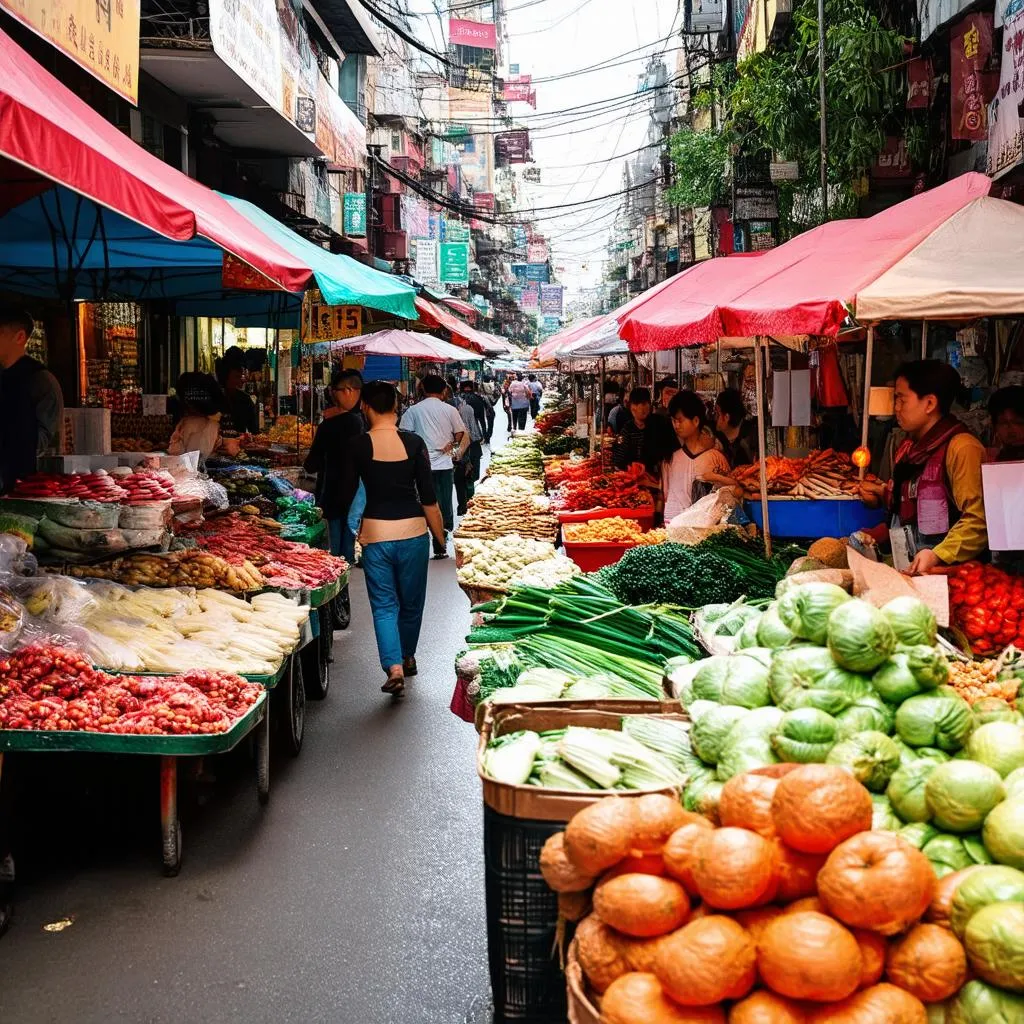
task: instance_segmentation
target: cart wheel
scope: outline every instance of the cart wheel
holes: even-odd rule
[[[297,756],[301,750],[304,732],[306,691],[303,682],[303,664],[302,651],[299,657],[292,656],[289,688],[287,694],[287,713],[285,717],[284,730],[286,748],[293,756]],[[307,648],[317,649],[311,643]]]
[[[300,650],[297,661],[301,663],[306,696],[312,700],[323,700],[327,695],[330,683],[329,671],[323,653],[323,634],[321,625],[320,634]]]
[[[333,601],[332,605],[334,624],[335,630],[344,630],[349,627],[351,618],[349,585],[345,585]]]
[[[270,795],[270,775],[269,756],[270,716],[268,708],[263,720],[255,731],[255,744],[257,779],[257,794],[259,803],[264,806],[268,803]]]
[[[174,877],[179,873],[182,860],[182,832],[177,811],[177,758],[165,756],[161,758],[160,778],[161,784],[161,812],[163,871],[165,876]]]

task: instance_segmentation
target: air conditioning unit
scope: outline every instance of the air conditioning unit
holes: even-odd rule
[[[383,235],[383,257],[388,260],[408,260],[408,235],[402,231],[384,230]]]

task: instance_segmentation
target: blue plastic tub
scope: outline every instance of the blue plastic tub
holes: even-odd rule
[[[877,526],[885,520],[885,510],[881,508],[868,508],[858,498],[809,499],[769,497],[769,523],[772,536],[780,538],[798,538],[845,537],[859,530]],[[745,501],[746,513],[763,530],[762,505],[759,501]]]

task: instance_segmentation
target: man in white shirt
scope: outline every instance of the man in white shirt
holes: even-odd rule
[[[518,431],[526,430],[526,420],[531,404],[532,394],[529,384],[522,379],[522,374],[517,372],[508,387],[508,395],[510,400],[511,420],[511,432],[514,437]]]
[[[425,397],[405,412],[399,425],[401,429],[416,433],[423,439],[428,450],[435,489],[446,533],[451,532],[454,527],[453,500],[454,473],[453,468],[453,457],[460,458],[469,445],[469,435],[462,417],[456,409],[443,400],[447,385],[441,376],[429,375],[420,381]],[[448,558],[447,549],[433,540],[434,559]]]
[[[530,408],[531,418],[536,420],[539,412],[540,402],[543,392],[543,387],[534,374],[528,375],[528,384],[530,391]]]

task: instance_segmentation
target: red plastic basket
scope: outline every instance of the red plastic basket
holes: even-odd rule
[[[653,506],[646,506],[642,508],[600,508],[578,511],[557,511],[557,517],[561,523],[570,523],[583,522],[606,518],[619,517],[638,521],[645,532],[653,528],[655,513]]]
[[[572,560],[585,572],[593,572],[618,561],[627,550],[636,546],[634,541],[612,542],[562,542],[566,555]]]

